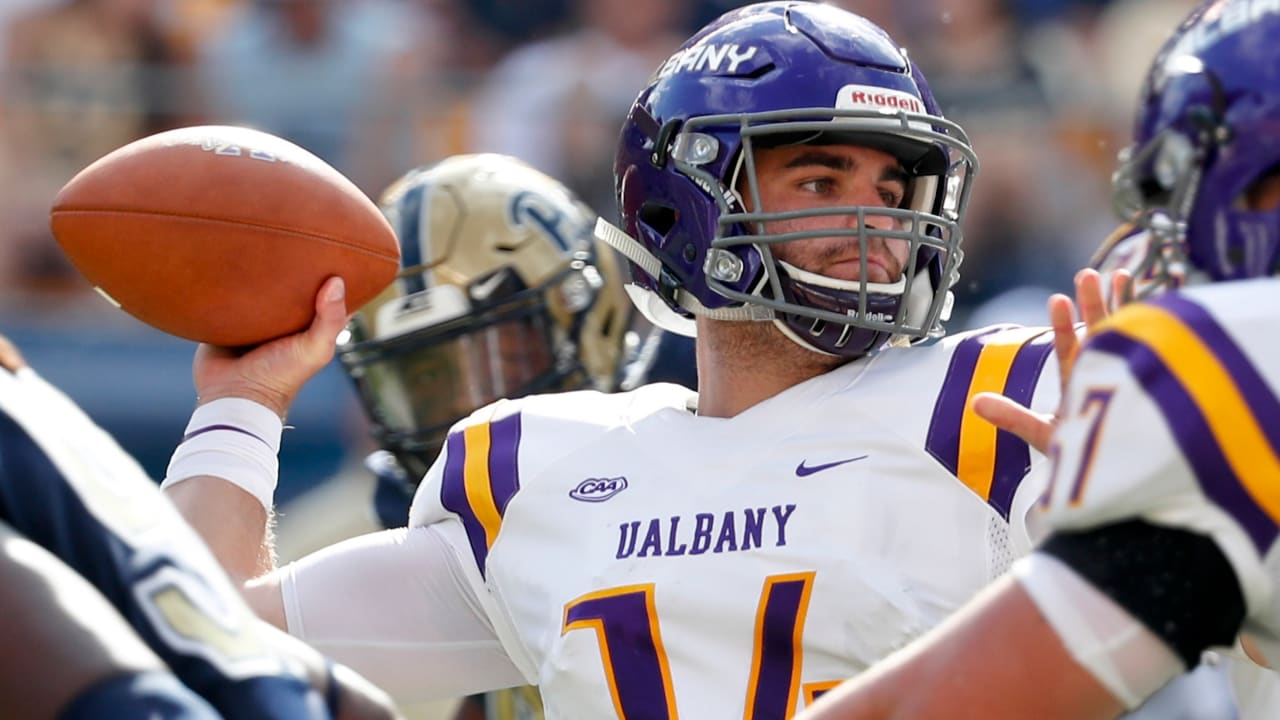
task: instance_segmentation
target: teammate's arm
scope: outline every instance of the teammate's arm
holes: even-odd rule
[[[1043,720],[1085,720],[1116,717],[1124,705],[1075,660],[1021,583],[1007,575],[982,592],[975,600],[918,641],[826,694],[796,720],[905,720],[946,717],[955,720],[979,719],[990,720],[1034,717]]]

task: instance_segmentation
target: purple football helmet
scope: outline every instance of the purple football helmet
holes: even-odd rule
[[[941,335],[961,259],[961,223],[978,163],[962,128],[942,117],[922,75],[885,31],[862,17],[831,6],[806,2],[765,2],[731,11],[699,31],[662,65],[635,102],[623,127],[615,168],[622,229],[598,221],[597,234],[632,259],[635,302],[658,326],[692,335],[692,315],[728,320],[773,321],[783,332],[808,350],[857,358],[895,338],[911,340]],[[855,144],[887,152],[898,159],[909,180],[900,207],[848,206],[766,213],[761,207],[753,148],[803,144]],[[775,260],[771,245],[811,237],[839,237],[860,243],[861,280],[844,280],[809,272]],[[870,237],[909,242],[910,249],[902,277],[891,283],[868,282],[865,262]],[[769,233],[765,223],[813,217],[828,218],[831,226],[812,231]],[[874,229],[865,222],[868,215],[894,218],[893,229]]]
[[[1122,218],[1150,232],[1147,254],[1134,277],[1152,277],[1139,296],[1179,285],[1185,267],[1189,281],[1218,281],[1273,275],[1280,269],[1280,210],[1252,211],[1240,200],[1257,181],[1280,168],[1280,6],[1248,0],[1215,0],[1201,5],[1186,19],[1156,56],[1142,92],[1132,146],[1123,151],[1113,180],[1114,204]]]

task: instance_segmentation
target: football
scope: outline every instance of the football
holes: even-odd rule
[[[315,295],[325,279],[338,274],[346,281],[348,309],[356,310],[383,290],[395,277],[400,263],[396,235],[376,205],[350,180],[307,150],[271,134],[241,127],[203,126],[166,131],[123,146],[83,169],[59,191],[50,209],[52,233],[72,264],[109,300],[148,325],[183,338],[224,346],[250,346],[307,328],[313,316]]]

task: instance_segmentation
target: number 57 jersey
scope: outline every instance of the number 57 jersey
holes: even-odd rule
[[[1280,552],[1276,551],[1280,508],[1280,347],[1274,300],[1280,296],[1280,279],[1264,279],[1203,285],[1127,306],[1107,321],[1085,345],[1074,367],[1052,453],[1059,456],[1046,496],[1044,519],[1056,530],[1087,530],[1134,519],[1210,537],[1232,567],[1246,606],[1245,630],[1253,634],[1273,663],[1280,660],[1280,600],[1274,591],[1280,576]]]
[[[783,718],[936,624],[1006,568],[1026,540],[1020,522],[1010,531],[1037,493],[1020,482],[1039,456],[970,414],[967,402],[975,392],[994,389],[1043,411],[1056,408],[1058,380],[1049,331],[1004,326],[954,337],[931,345],[887,350],[791,388],[729,419],[702,417],[690,410],[694,394],[675,385],[653,385],[615,396],[586,392],[508,400],[480,411],[455,428],[416,496],[409,525],[433,525],[447,538],[506,652],[526,680],[541,687],[548,718]]]

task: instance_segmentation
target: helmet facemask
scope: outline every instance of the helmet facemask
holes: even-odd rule
[[[808,349],[831,355],[856,357],[876,349],[892,338],[912,340],[941,334],[941,324],[950,313],[951,291],[962,259],[960,218],[969,199],[968,162],[948,167],[950,154],[937,146],[951,140],[931,126],[939,118],[842,109],[805,109],[720,117],[693,118],[684,125],[671,154],[674,167],[702,186],[709,186],[721,212],[704,268],[708,287],[729,299],[771,310],[773,321],[787,336]],[[762,205],[755,158],[757,147],[846,144],[881,149],[899,159],[908,181],[900,207],[848,206],[772,211]],[[858,280],[844,280],[811,273],[775,258],[774,246],[800,239],[844,237],[858,244],[861,266]],[[741,147],[726,179],[720,181],[697,162],[717,142],[715,133],[698,130],[736,121]],[[873,238],[907,245],[906,260],[898,280],[886,283],[869,281],[867,262]],[[822,227],[797,231],[769,231],[777,223],[814,218],[831,219]],[[744,268],[759,265],[755,283],[742,287]],[[869,218],[891,219],[893,228],[875,228]]]
[[[556,321],[541,289],[520,289],[478,306],[469,302],[457,286],[439,285],[381,306],[380,328],[398,322],[395,332],[381,338],[371,337],[368,323],[356,315],[349,329],[350,336],[338,356],[353,380],[375,425],[374,435],[380,447],[391,450],[414,477],[421,477],[442,446],[448,429],[462,417],[499,399],[591,385],[568,330]],[[506,285],[520,282],[514,274],[505,270],[476,284],[481,287],[495,279]]]
[[[1183,285],[1189,267],[1186,231],[1187,218],[1199,189],[1206,150],[1196,147],[1184,133],[1174,128],[1167,128],[1140,147],[1122,149],[1112,180],[1112,204],[1115,212],[1122,220],[1147,232],[1146,254],[1132,271],[1133,277],[1142,280],[1134,283],[1133,299],[1141,299]]]

